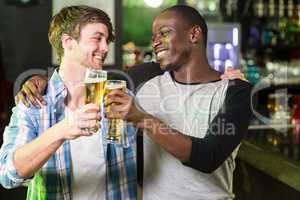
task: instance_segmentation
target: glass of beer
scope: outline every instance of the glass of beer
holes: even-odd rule
[[[127,134],[126,123],[127,122],[122,119],[114,118],[108,120],[108,129],[106,139],[107,143],[118,144],[125,145],[126,141]],[[105,84],[105,95],[106,95],[112,91],[115,90],[121,90],[125,92],[126,90],[126,81],[122,80],[107,80]],[[108,112],[110,111],[110,105],[107,105],[105,110]]]
[[[85,85],[85,90],[84,94],[85,98],[85,104],[92,103],[96,104],[97,105],[101,108],[103,100],[105,89],[104,91],[105,82],[107,79],[107,71],[105,71],[98,69],[93,69],[87,68],[86,71],[84,83]],[[98,126],[88,130],[91,132],[97,132],[99,128],[99,126]]]

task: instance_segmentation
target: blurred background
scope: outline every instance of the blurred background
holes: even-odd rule
[[[47,34],[50,18],[62,7],[68,5],[85,4],[101,8],[107,12],[111,17],[115,26],[116,40],[110,47],[110,53],[105,65],[105,69],[115,69],[127,71],[132,66],[145,62],[155,62],[151,47],[151,27],[153,19],[160,11],[167,7],[178,4],[185,4],[195,7],[205,18],[209,27],[208,36],[207,54],[210,65],[215,69],[222,72],[229,66],[240,69],[254,86],[252,101],[254,117],[244,139],[238,155],[234,177],[234,191],[238,200],[299,199],[300,195],[300,41],[300,0],[109,0],[62,0],[58,1],[40,0],[0,0],[0,121],[0,145],[2,141],[3,130],[9,119],[11,109],[14,104],[13,97],[23,81],[33,74],[48,74],[57,64],[48,41]],[[0,198],[14,200],[25,199],[26,193],[26,188],[20,188],[12,190],[5,190],[0,186]]]

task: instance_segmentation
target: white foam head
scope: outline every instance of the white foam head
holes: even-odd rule
[[[126,81],[120,80],[108,80],[107,82],[106,80],[105,88],[111,90],[123,88],[126,88]]]
[[[100,82],[108,80],[107,79],[107,71],[101,70],[91,69],[87,69],[85,75],[85,81],[83,82],[88,83],[96,83]]]

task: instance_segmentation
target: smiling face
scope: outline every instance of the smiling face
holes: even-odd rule
[[[108,40],[109,35],[107,27],[101,23],[91,23],[86,25],[81,29],[80,38],[77,40],[73,39],[73,47],[71,51],[71,56],[74,61],[85,67],[89,68],[102,69],[103,64],[107,54],[109,41]]]
[[[153,49],[155,53],[157,61],[160,63],[161,69],[166,70],[174,70],[178,69],[188,62],[190,57],[191,51],[191,45],[189,41],[189,30],[183,19],[175,14],[176,13],[168,11],[164,12],[157,17],[155,19],[153,23],[152,30],[152,43]]]

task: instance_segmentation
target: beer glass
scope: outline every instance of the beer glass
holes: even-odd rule
[[[108,129],[106,139],[108,144],[109,143],[125,145],[126,141],[127,134],[126,123],[123,119],[113,118],[108,120]],[[126,81],[120,80],[107,80],[105,84],[105,95],[106,95],[112,91],[117,89],[125,92],[126,90]],[[109,112],[110,110],[110,105],[107,105],[106,108],[106,112]]]
[[[107,72],[99,69],[93,69],[87,68],[86,71],[84,83],[85,85],[85,90],[84,94],[85,100],[85,104],[92,103],[93,103],[99,106],[100,107],[102,106],[103,98],[105,90],[104,91],[105,82],[107,79]],[[88,130],[88,131],[92,132],[96,132],[99,128],[99,126],[97,126],[93,128]]]

